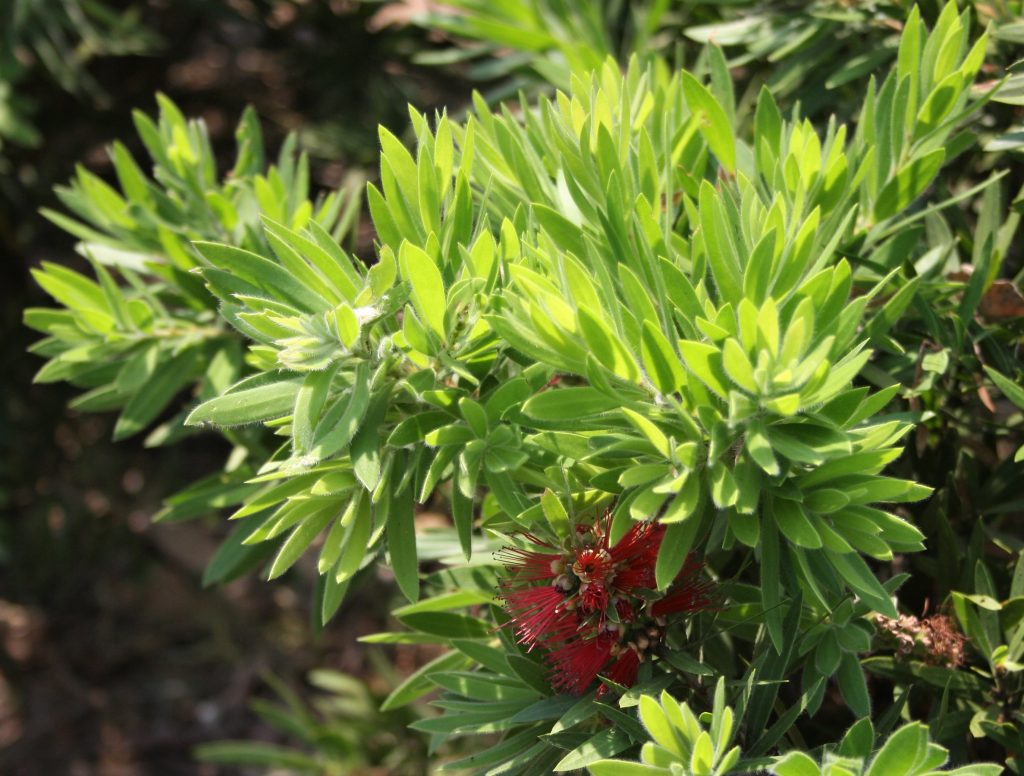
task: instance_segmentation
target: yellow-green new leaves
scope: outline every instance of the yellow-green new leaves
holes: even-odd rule
[[[878,750],[874,750],[876,734],[869,718],[870,705],[866,687],[855,656],[845,652],[839,668],[840,687],[847,702],[862,719],[850,729],[839,745],[835,754],[829,753],[819,762],[803,751],[793,750],[775,759],[770,771],[777,776],[824,776],[835,772],[835,761],[841,758],[843,773],[853,776],[887,776],[891,774],[917,774],[921,776],[940,776],[945,773],[959,773],[965,776],[997,776],[1005,770],[1001,765],[975,763],[949,771],[946,766],[950,758],[948,750],[930,740],[929,727],[919,722],[912,722],[901,727],[884,741]],[[852,683],[844,680],[852,671],[857,675]]]
[[[740,763],[741,752],[739,746],[731,746],[736,726],[736,719],[732,709],[726,705],[726,689],[724,679],[720,679],[716,686],[713,708],[710,713],[696,715],[687,703],[680,703],[663,690],[658,700],[649,695],[641,695],[639,701],[639,716],[649,740],[641,747],[641,763],[604,759],[587,765],[589,772],[595,776],[640,776],[647,774],[685,773],[695,776],[721,776],[738,772],[737,767]]]

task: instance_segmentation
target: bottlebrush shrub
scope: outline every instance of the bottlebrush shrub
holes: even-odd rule
[[[261,226],[222,238],[192,240],[189,269],[173,282],[202,281],[200,320],[219,319],[247,343],[241,380],[216,392],[203,387],[185,422],[189,428],[219,428],[235,447],[226,472],[171,500],[169,520],[232,504],[240,524],[213,560],[208,581],[227,579],[274,553],[267,576],[279,577],[313,547],[321,580],[315,607],[322,623],[335,614],[358,571],[382,557],[410,603],[393,613],[408,630],[369,637],[369,642],[432,642],[448,649],[391,693],[383,708],[398,708],[440,688],[439,715],[415,723],[436,749],[454,738],[482,735],[490,747],[444,767],[504,774],[575,770],[642,745],[648,736],[633,710],[664,689],[707,708],[706,686],[718,676],[737,706],[735,739],[752,761],[802,744],[801,721],[818,713],[831,680],[855,716],[871,715],[871,699],[859,656],[872,650],[875,618],[900,616],[893,597],[907,575],[880,581],[871,563],[922,550],[924,536],[899,505],[925,498],[930,488],[885,473],[912,424],[883,414],[899,386],[873,391],[854,382],[878,348],[899,348],[891,335],[921,286],[911,266],[893,257],[927,251],[942,230],[907,230],[958,200],[925,203],[945,161],[969,142],[954,132],[979,106],[969,89],[984,58],[985,37],[971,44],[967,25],[944,24],[935,34],[908,24],[894,70],[867,89],[855,131],[783,115],[768,89],[758,96],[749,131],[741,128],[723,55],[711,47],[711,85],[658,61],[574,74],[571,92],[492,110],[479,98],[465,123],[411,113],[415,153],[382,128],[380,184],[367,186],[367,201],[379,241],[372,267],[351,258],[315,219],[264,217]],[[70,309],[28,316],[50,335],[39,351],[65,364],[88,330],[87,347],[109,347],[134,320],[118,318],[119,306],[165,294],[166,268],[147,259],[148,280],[128,271],[121,286],[99,268],[102,287],[75,275],[78,294],[58,296]],[[730,764],[729,735],[693,731],[680,707],[663,705],[692,735],[691,772]],[[415,535],[415,504],[444,499],[453,529]],[[122,363],[113,384],[118,396],[150,394],[147,372]],[[939,766],[938,750],[924,746],[896,772],[921,773]],[[1008,624],[1007,658],[1020,657],[1020,618]],[[889,728],[906,706],[906,694],[891,709]],[[162,347],[148,358],[165,369]]]

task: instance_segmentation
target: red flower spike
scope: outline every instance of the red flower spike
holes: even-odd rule
[[[582,694],[607,664],[617,643],[617,638],[608,632],[594,638],[586,639],[577,639],[549,653],[548,661],[552,668],[551,684],[555,690],[575,695]]]
[[[502,584],[502,596],[520,642],[545,649],[552,687],[560,692],[580,694],[601,675],[618,684],[631,687],[647,652],[661,647],[666,615],[687,614],[714,608],[713,584],[700,578],[701,561],[691,554],[667,594],[657,599],[655,569],[665,527],[654,523],[637,523],[613,546],[609,546],[610,519],[576,527],[571,545],[565,552],[531,535],[525,537],[541,550],[507,548],[501,556],[511,574]]]

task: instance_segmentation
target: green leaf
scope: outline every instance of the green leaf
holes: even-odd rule
[[[905,725],[892,734],[874,758],[865,776],[903,776],[914,772],[916,767],[925,754],[928,743],[928,727],[916,722]]]
[[[802,506],[797,502],[786,499],[778,498],[773,501],[773,515],[780,530],[785,537],[796,545],[810,549],[818,549],[822,547],[822,539],[804,512]]]
[[[569,538],[572,528],[566,509],[558,497],[549,489],[545,489],[541,497],[542,510],[550,526],[557,536],[562,539]]]
[[[646,320],[642,324],[641,339],[641,354],[645,371],[659,392],[667,395],[679,391],[686,381],[685,370],[662,331],[650,321]]]
[[[683,91],[689,109],[695,116],[698,123],[699,130],[710,148],[724,168],[731,173],[736,169],[736,150],[733,130],[726,112],[718,103],[709,90],[686,71],[681,71]]]
[[[728,389],[725,383],[725,378],[721,365],[721,354],[717,347],[704,343],[685,340],[680,340],[678,344],[680,351],[688,369],[700,380],[723,399],[728,398]]]
[[[668,438],[660,428],[644,415],[624,407],[623,413],[636,429],[641,432],[644,436],[663,457],[669,458],[672,446]]]
[[[878,222],[898,214],[909,206],[927,187],[934,179],[941,168],[945,157],[945,150],[940,148],[912,160],[898,171],[885,185],[879,194],[874,207],[874,216]]]
[[[402,245],[399,255],[399,263],[402,275],[410,284],[412,301],[419,316],[439,337],[442,341],[446,338],[444,322],[446,307],[445,289],[440,270],[428,254],[417,246],[405,241]]]
[[[238,525],[221,543],[216,552],[210,559],[205,568],[202,579],[203,587],[230,582],[246,573],[257,565],[274,550],[275,545],[272,541],[249,546],[243,542],[263,524],[257,518]]]
[[[415,602],[419,597],[419,565],[417,557],[412,488],[407,487],[400,492],[386,495],[386,535],[391,564],[400,589],[410,602]]]
[[[423,441],[427,434],[434,430],[452,422],[453,418],[450,414],[442,411],[424,410],[406,418],[394,428],[387,440],[387,444],[392,447],[404,447],[416,444]]]
[[[232,246],[200,241],[192,244],[210,263],[240,279],[256,286],[273,299],[288,303],[305,312],[325,312],[335,306],[290,272],[280,265],[254,253]]]
[[[390,390],[385,388],[371,399],[365,416],[352,440],[350,451],[354,473],[369,493],[375,491],[381,479],[381,432],[391,400]]]
[[[368,496],[357,495],[347,508],[339,524],[349,521],[344,527],[343,543],[337,563],[331,568],[324,569],[322,573],[333,578],[336,584],[347,584],[363,564],[372,547],[373,518]],[[344,592],[335,590],[335,595]]]
[[[347,578],[340,582],[337,581],[336,577],[328,573],[318,576],[314,605],[318,602],[320,606],[315,606],[314,611],[319,615],[319,624],[321,628],[327,624],[339,610],[352,581],[351,577]]]
[[[472,534],[474,515],[474,503],[473,499],[464,495],[460,487],[454,486],[451,492],[451,512],[464,556],[467,561],[472,557]]]
[[[727,211],[731,203],[706,180],[701,182],[699,193],[699,215],[700,230],[698,235],[704,244],[708,263],[712,271],[713,278],[723,299],[736,305],[742,297],[741,257],[733,233],[733,224]]]
[[[680,756],[684,755],[684,750],[673,726],[662,708],[655,699],[647,695],[640,697],[639,710],[640,719],[647,730],[651,739],[660,746]]]
[[[531,209],[543,229],[552,239],[558,247],[577,256],[585,256],[587,252],[586,245],[581,230],[564,216],[547,206],[539,203],[533,203]]]
[[[722,362],[726,373],[736,385],[748,393],[756,395],[760,393],[760,389],[754,377],[754,371],[749,359],[737,340],[732,337],[725,341],[722,352]]]
[[[184,423],[189,426],[209,423],[219,426],[236,426],[284,417],[292,412],[301,384],[300,380],[292,379],[274,382],[228,393],[203,403],[190,413]]]
[[[614,728],[609,728],[596,734],[577,747],[564,757],[554,768],[555,772],[571,771],[585,767],[590,764],[614,755],[628,748],[631,743],[629,736],[624,731]]]
[[[775,476],[779,474],[780,468],[774,453],[771,442],[767,436],[764,424],[761,420],[754,420],[748,426],[745,441],[746,450],[755,463],[770,476]]]
[[[694,516],[683,521],[669,524],[666,528],[658,554],[656,562],[655,573],[656,583],[659,590],[664,590],[673,582],[685,563],[686,557],[694,545],[702,525],[702,521]]]
[[[868,719],[861,719],[852,726],[843,737],[838,752],[841,756],[859,758],[865,760],[870,756],[874,743],[875,734],[872,722]]]
[[[314,772],[320,769],[321,762],[316,758],[280,745],[254,741],[222,741],[198,745],[195,750],[195,757],[201,761],[211,763],[260,766],[266,768],[279,768],[292,770],[296,772]]]
[[[412,629],[425,633],[441,636],[453,639],[477,639],[490,637],[492,630],[492,626],[484,620],[452,612],[415,612],[398,616],[399,620]]]
[[[369,361],[358,363],[352,378],[352,386],[344,398],[336,401],[330,409],[322,415],[314,433],[314,440],[309,455],[316,460],[322,460],[331,456],[348,446],[362,423],[371,399],[369,393],[371,378]]]
[[[534,419],[542,421],[560,421],[571,420],[610,411],[621,406],[620,402],[590,387],[570,387],[546,390],[535,395],[525,402],[522,409],[523,413]]]
[[[761,601],[768,633],[776,652],[782,654],[785,643],[783,627],[783,611],[781,605],[780,549],[778,531],[774,520],[766,511],[762,516],[760,572]]]
[[[586,766],[589,772],[595,776],[655,776],[669,773],[662,768],[640,763],[618,760],[600,760]]]
[[[435,689],[435,685],[429,680],[432,674],[464,667],[471,662],[460,652],[450,651],[432,660],[418,669],[393,690],[381,705],[380,711],[387,712],[403,707]]]
[[[306,517],[292,532],[282,546],[268,573],[268,580],[273,580],[280,576],[292,566],[320,533],[337,514],[337,506],[333,501],[326,504],[313,514]]]
[[[792,751],[772,764],[771,771],[774,776],[821,776],[822,772],[816,762],[804,752]]]
[[[636,380],[638,373],[636,361],[613,331],[602,318],[583,307],[579,307],[577,311],[579,326],[590,351],[601,364],[616,375],[631,382]]]
[[[295,452],[300,455],[307,453],[312,446],[315,428],[329,393],[331,384],[340,364],[336,363],[324,370],[307,374],[296,396],[292,419],[292,436]]]
[[[885,616],[895,618],[898,613],[888,593],[875,576],[862,558],[857,553],[836,553],[826,549],[825,551],[833,566],[853,590],[864,599],[866,603]]]
[[[985,365],[984,368],[986,372],[1007,399],[1020,409],[1024,411],[1024,388],[989,366]]]

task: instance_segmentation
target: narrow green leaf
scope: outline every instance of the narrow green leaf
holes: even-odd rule
[[[381,705],[381,712],[388,712],[405,706],[436,688],[430,680],[432,674],[460,668],[469,664],[470,660],[458,651],[450,651],[434,659],[417,670],[391,692]]]
[[[445,288],[440,270],[428,254],[420,248],[407,241],[402,244],[399,256],[399,264],[403,278],[409,282],[411,287],[411,297],[416,310],[422,319],[443,341],[446,337],[444,322],[446,306]]]
[[[670,524],[666,527],[664,536],[657,557],[655,571],[656,584],[659,590],[664,590],[673,582],[685,563],[686,557],[694,545],[702,527],[702,521],[694,516],[688,519]]]
[[[280,576],[292,566],[337,513],[337,506],[333,503],[328,503],[316,512],[303,520],[292,532],[282,546],[268,573],[268,580],[273,580]]]
[[[405,488],[399,493],[388,496],[386,516],[386,535],[392,568],[401,591],[411,603],[419,599],[419,565],[417,557],[413,501],[411,488]]]
[[[1020,409],[1024,411],[1024,389],[1019,385],[989,366],[985,365],[984,368],[986,372],[1007,399]]]
[[[834,567],[853,590],[864,599],[866,603],[885,616],[895,618],[898,613],[889,595],[862,558],[856,553],[839,554],[826,549],[825,551]]]
[[[279,264],[256,254],[236,247],[209,242],[197,241],[192,244],[211,264],[257,287],[272,298],[289,303],[306,312],[325,312],[335,306]]]
[[[899,170],[883,187],[874,205],[874,216],[878,222],[894,216],[907,208],[933,181],[941,168],[945,157],[945,150],[940,148],[912,160]]]
[[[710,148],[724,168],[731,173],[736,170],[736,150],[733,130],[726,112],[713,96],[710,91],[686,71],[682,71],[682,85],[688,108],[697,118],[699,130]]]
[[[546,390],[532,397],[523,404],[523,413],[530,417],[542,421],[558,421],[575,419],[610,411],[621,406],[620,402],[590,387],[571,387]]]
[[[326,369],[308,374],[303,381],[296,395],[292,418],[292,438],[296,454],[302,455],[309,451],[313,443],[314,431],[330,391],[331,383],[340,365],[336,363]]]
[[[292,379],[274,382],[256,387],[225,394],[199,405],[185,420],[185,425],[198,425],[204,423],[209,423],[219,426],[236,426],[283,417],[287,415],[293,410],[296,397],[301,385],[301,381]]]

